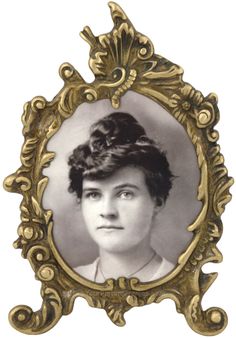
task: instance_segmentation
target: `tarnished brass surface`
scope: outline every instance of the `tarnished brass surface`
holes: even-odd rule
[[[223,158],[218,143],[218,133],[214,128],[219,119],[216,94],[210,94],[206,97],[182,79],[183,69],[175,64],[154,53],[154,48],[150,39],[137,31],[121,8],[113,2],[109,2],[114,27],[111,32],[96,37],[88,26],[80,34],[90,45],[90,54],[89,65],[95,76],[93,83],[86,83],[76,69],[68,63],[62,64],[59,71],[61,77],[64,81],[64,86],[51,102],[40,96],[25,104],[22,118],[24,139],[21,156],[22,165],[17,171],[5,179],[4,186],[7,191],[23,194],[23,199],[20,206],[21,214],[21,222],[18,228],[18,238],[14,243],[14,247],[22,249],[22,255],[29,260],[37,278],[42,282],[41,294],[43,299],[41,310],[34,312],[27,306],[17,306],[10,311],[9,318],[12,326],[23,333],[36,334],[45,332],[54,326],[62,315],[68,314],[72,311],[75,298],[79,296],[85,298],[91,306],[105,309],[109,317],[117,326],[125,325],[124,313],[135,306],[141,306],[169,298],[174,301],[178,312],[183,313],[190,327],[197,332],[204,335],[214,335],[220,333],[227,324],[227,316],[223,310],[216,307],[203,310],[201,304],[202,297],[216,278],[216,273],[204,274],[201,269],[206,262],[221,262],[222,256],[216,245],[222,234],[221,214],[231,198],[229,190],[234,180],[228,177]],[[160,104],[184,127],[194,146],[197,156],[201,179],[198,191],[198,198],[202,203],[203,207],[195,221],[187,229],[193,233],[193,239],[185,252],[179,257],[177,266],[173,272],[162,279],[143,284],[134,278],[109,279],[102,285],[87,280],[78,275],[65,263],[54,245],[52,235],[52,211],[42,208],[42,197],[49,179],[42,174],[42,170],[49,165],[56,154],[47,150],[47,143],[60,128],[64,120],[70,117],[81,103],[92,102],[103,99],[110,99],[112,106],[118,108],[123,95],[129,90],[142,94]]]

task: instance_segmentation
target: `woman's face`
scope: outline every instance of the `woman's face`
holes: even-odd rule
[[[83,180],[83,187],[81,203],[81,210],[86,225],[91,236],[101,249],[111,252],[125,252],[132,248],[136,247],[145,240],[149,239],[154,217],[158,208],[154,200],[151,196],[146,185],[144,173],[141,169],[127,166],[117,170],[114,174],[107,178],[96,180],[91,180],[87,178]]]

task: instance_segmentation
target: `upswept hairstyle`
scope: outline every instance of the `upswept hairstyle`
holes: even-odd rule
[[[164,152],[160,150],[155,142],[147,137],[145,130],[131,114],[119,112],[115,112],[110,114],[99,120],[91,126],[89,140],[75,148],[72,154],[69,158],[68,165],[70,166],[69,177],[70,179],[69,192],[73,193],[75,192],[79,200],[81,199],[83,178],[88,178],[92,180],[102,179],[108,177],[121,167],[128,166],[133,166],[141,169],[144,173],[147,186],[151,196],[155,199],[159,206],[166,201],[172,186],[172,180],[173,176],[170,170],[168,161]]]

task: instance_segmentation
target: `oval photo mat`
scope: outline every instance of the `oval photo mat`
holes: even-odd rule
[[[183,126],[159,104],[148,98],[132,91],[128,91],[122,98],[120,108],[116,110],[111,106],[110,100],[105,99],[90,103],[82,103],[70,118],[64,121],[59,131],[49,141],[47,149],[56,153],[55,158],[48,168],[44,169],[43,174],[49,177],[49,182],[43,197],[43,207],[52,210],[54,223],[53,234],[55,244],[60,254],[71,268],[91,263],[98,255],[98,248],[88,233],[80,212],[80,208],[75,195],[68,192],[69,180],[68,176],[69,172],[68,159],[74,148],[88,139],[90,126],[99,119],[115,111],[126,112],[134,116],[145,129],[148,136],[158,142],[161,149],[165,151],[172,172],[175,176],[172,189],[164,207],[158,215],[151,235],[151,245],[159,254],[176,264],[179,256],[188,246],[192,238],[192,233],[187,230],[188,225],[194,222],[202,207],[202,203],[196,199],[200,180],[200,172],[194,147]]]

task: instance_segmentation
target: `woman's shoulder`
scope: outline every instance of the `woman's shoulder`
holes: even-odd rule
[[[168,273],[174,269],[175,265],[164,257],[158,256],[161,257],[161,263],[160,263],[158,268],[156,272],[153,276],[151,280],[159,279],[159,278],[163,277],[168,274]]]
[[[163,257],[162,256],[162,261],[161,268],[166,271],[168,270],[169,271],[173,269],[175,265],[173,264],[175,263],[170,262],[170,261]]]
[[[81,265],[74,268],[74,271],[86,278],[90,280],[94,280],[95,274],[96,274],[97,266],[99,258],[96,258],[92,263],[85,265]]]

